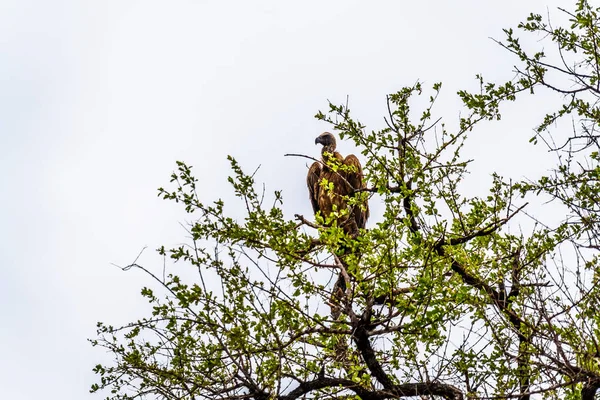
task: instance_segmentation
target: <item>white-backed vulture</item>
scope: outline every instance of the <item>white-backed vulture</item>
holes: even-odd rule
[[[308,171],[307,182],[311,202],[315,215],[319,212],[326,221],[335,208],[340,216],[336,219],[337,225],[343,229],[345,233],[355,238],[359,233],[359,229],[364,228],[369,215],[368,203],[356,204],[348,209],[348,199],[354,197],[358,190],[366,187],[364,182],[362,168],[357,157],[351,154],[344,158],[336,149],[336,139],[330,132],[324,132],[315,139],[315,144],[322,144],[321,161],[314,162]],[[332,319],[338,319],[341,314],[341,308],[340,304],[347,286],[344,276],[340,273],[332,291],[330,302]],[[346,254],[340,254],[340,261],[344,264],[348,249],[341,251]],[[347,214],[341,215],[341,210],[348,210]]]
[[[321,162],[314,162],[308,171],[307,182],[311,203],[315,214],[319,211],[326,220],[335,207],[338,212],[348,208],[347,199],[355,195],[357,189],[365,188],[362,169],[359,160],[355,155],[351,154],[344,158],[336,149],[336,140],[332,133],[324,132],[315,139],[315,144],[322,144]],[[365,228],[369,213],[368,202],[358,205],[354,205],[348,214],[337,220],[338,226],[342,227],[346,233],[352,236],[357,236],[359,228]],[[322,184],[323,180],[333,185],[332,189],[327,188]]]

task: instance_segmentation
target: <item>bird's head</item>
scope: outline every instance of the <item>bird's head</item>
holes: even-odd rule
[[[324,132],[315,139],[315,144],[322,144],[323,146],[323,151],[325,151],[333,153],[335,151],[336,147],[336,140],[333,134],[332,134],[328,132]]]

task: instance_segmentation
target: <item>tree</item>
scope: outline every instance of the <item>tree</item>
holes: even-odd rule
[[[454,128],[433,115],[441,84],[425,89],[418,83],[389,96],[384,128],[370,132],[352,116],[347,106],[330,104],[328,113],[317,113],[317,118],[328,121],[340,136],[352,140],[362,150],[368,184],[358,197],[347,200],[351,205],[375,195],[385,203],[384,218],[351,238],[333,223],[298,215],[294,221],[284,218],[282,192],[275,191],[270,197],[257,190],[255,180],[231,157],[232,176],[228,179],[246,214],[242,221],[227,216],[221,199],[208,204],[199,198],[191,166],[179,161],[171,179],[172,189],[159,189],[159,196],[181,203],[194,219],[190,227],[191,244],[169,250],[160,247],[159,254],[193,266],[199,275],[189,282],[173,274],[163,279],[137,263],[130,264],[155,278],[156,287],[141,290],[152,306],[151,315],[121,327],[98,323],[98,337],[91,342],[115,355],[113,364],[96,366],[99,379],[91,391],[110,390],[109,398],[221,399],[388,398],[510,398],[593,399],[600,384],[600,303],[599,228],[600,170],[597,125],[600,121],[600,39],[597,12],[586,0],[579,0],[573,12],[563,10],[571,25],[557,28],[534,13],[518,29],[555,44],[556,56],[526,49],[510,28],[500,45],[517,56],[516,79],[498,85],[479,77],[480,93],[458,92],[469,112]],[[495,174],[486,194],[474,197],[461,193],[461,183],[471,164],[461,154],[462,146],[481,121],[501,119],[500,105],[528,94],[536,96],[556,94],[560,105],[541,121],[531,141],[555,151],[557,162],[553,173],[516,182]],[[334,283],[327,279],[340,273],[347,279],[346,291],[341,296],[342,317],[331,319],[328,304]],[[563,211],[564,219],[546,218],[543,204],[532,210],[528,202],[541,196]],[[410,100],[429,93],[427,106],[419,112],[412,110]],[[574,122],[572,131],[566,133],[559,121],[568,117]],[[351,257],[338,258],[341,250],[353,249]]]

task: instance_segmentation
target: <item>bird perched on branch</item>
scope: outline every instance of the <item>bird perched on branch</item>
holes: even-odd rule
[[[322,144],[322,160],[313,163],[308,172],[307,181],[311,203],[315,213],[320,212],[324,219],[329,218],[331,213],[335,208],[338,212],[342,210],[348,210],[347,214],[337,219],[337,224],[348,234],[355,237],[358,233],[358,229],[365,227],[369,214],[368,203],[356,204],[349,210],[347,200],[355,196],[358,190],[366,187],[364,182],[362,168],[357,157],[351,154],[344,158],[336,149],[336,140],[332,133],[324,132],[315,139],[315,144]]]
[[[307,181],[311,203],[315,214],[319,212],[323,218],[343,229],[346,234],[353,238],[357,237],[361,228],[365,228],[366,222],[369,216],[369,209],[366,201],[349,205],[348,200],[356,196],[359,189],[365,189],[365,185],[362,168],[358,159],[355,155],[349,155],[344,158],[336,149],[336,139],[330,132],[324,132],[315,139],[315,144],[322,144],[321,160],[313,163],[308,172]],[[340,273],[332,292],[331,305],[333,318],[337,319],[341,312],[339,304],[344,295],[347,286],[345,277]],[[345,264],[345,259],[350,250],[341,245],[340,263]],[[338,212],[338,217],[333,221],[329,220],[333,211]],[[342,265],[345,269],[348,265]]]

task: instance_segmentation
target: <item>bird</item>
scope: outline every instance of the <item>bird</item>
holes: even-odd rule
[[[353,205],[351,209],[348,209],[347,199],[356,196],[357,190],[366,188],[362,168],[360,162],[356,156],[351,154],[344,158],[336,149],[336,140],[333,134],[325,131],[315,139],[315,143],[323,146],[321,152],[321,161],[314,162],[309,169],[307,177],[307,183],[310,199],[314,213],[320,212],[322,217],[327,221],[334,209],[339,212],[344,209],[348,210],[348,214],[340,217],[337,221],[337,225],[343,229],[345,233],[356,238],[360,229],[364,229],[369,215],[368,202]],[[323,184],[323,179],[334,186],[327,188]]]
[[[323,146],[321,152],[321,160],[313,163],[309,169],[307,177],[307,183],[311,205],[316,216],[319,212],[326,222],[335,223],[351,238],[358,237],[360,230],[365,228],[369,215],[368,201],[366,201],[348,206],[348,200],[356,195],[358,190],[366,188],[362,168],[358,158],[353,154],[343,157],[336,149],[336,140],[334,135],[328,132],[324,132],[315,139],[315,143]],[[332,290],[331,303],[331,316],[337,320],[341,313],[340,302],[343,298],[346,290],[346,280],[341,272]],[[342,264],[346,264],[346,256],[352,251],[342,244],[340,248],[339,260]],[[338,211],[338,217],[333,222],[330,218],[333,211]],[[341,210],[347,210],[347,213],[340,213]]]

